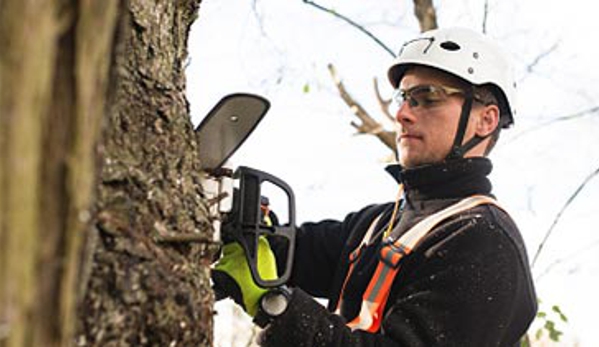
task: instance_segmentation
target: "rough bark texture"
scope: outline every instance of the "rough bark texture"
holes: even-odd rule
[[[97,211],[97,228],[100,236],[96,248],[86,297],[79,314],[83,324],[78,340],[79,345],[108,346],[209,346],[212,342],[212,295],[209,282],[210,244],[196,243],[158,243],[161,235],[181,234],[210,235],[211,227],[200,189],[200,171],[197,149],[186,99],[184,69],[187,56],[186,44],[190,26],[198,11],[199,1],[195,0],[131,0],[129,15],[121,26],[124,39],[124,60],[119,62],[117,91],[102,149],[103,165]]]
[[[56,0],[50,1],[0,0],[0,347],[59,346],[134,346],[211,345],[212,327],[212,297],[208,282],[209,244],[157,243],[160,233],[212,236],[199,185],[199,162],[186,98],[184,71],[189,28],[197,14],[200,0]]]

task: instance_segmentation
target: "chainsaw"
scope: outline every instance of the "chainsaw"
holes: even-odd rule
[[[269,101],[258,95],[239,93],[226,96],[219,101],[197,127],[195,131],[199,144],[199,151],[201,166],[205,176],[202,184],[207,195],[212,215],[215,220],[215,237],[223,243],[236,242],[240,244],[247,259],[253,280],[258,285],[264,288],[279,287],[287,282],[291,274],[295,245],[296,228],[295,230],[295,197],[289,185],[280,179],[268,173],[245,166],[239,166],[234,170],[228,167],[228,161],[246,140],[260,122],[270,107]],[[278,244],[283,244],[287,250],[284,271],[275,279],[263,279],[258,270],[258,258],[257,253],[259,236],[271,239],[277,239]],[[287,206],[281,211],[287,215],[286,223],[281,225],[270,210],[269,197],[264,194],[264,186],[278,190]]]

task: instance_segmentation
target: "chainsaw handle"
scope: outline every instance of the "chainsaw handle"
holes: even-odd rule
[[[242,242],[236,241],[241,244],[247,259],[252,278],[257,285],[263,288],[274,288],[279,287],[287,283],[290,279],[293,263],[295,244],[295,228],[285,226],[283,227],[275,227],[277,233],[261,231],[257,233],[253,232],[249,233],[244,233],[243,237],[244,241]],[[259,272],[257,250],[259,237],[264,236],[271,236],[276,234],[279,237],[284,237],[287,241],[288,248],[287,253],[287,257],[285,261],[285,271],[278,278],[270,280],[262,278]]]
[[[234,199],[234,207],[236,218],[233,238],[240,243],[245,253],[254,282],[259,286],[265,288],[271,288],[281,286],[289,280],[293,264],[296,231],[295,200],[292,189],[287,183],[268,173],[240,165],[232,177],[239,180],[238,199]],[[268,280],[261,277],[258,270],[258,259],[257,255],[258,239],[263,235],[270,237],[280,237],[284,238],[288,246],[287,258],[285,262],[285,271],[278,279]],[[278,187],[286,194],[288,202],[288,224],[281,226],[267,226],[262,223],[261,206],[261,187],[264,182],[268,182]]]

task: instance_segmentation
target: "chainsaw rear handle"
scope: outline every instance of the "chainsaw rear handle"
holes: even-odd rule
[[[236,241],[242,246],[247,259],[253,280],[259,286],[265,288],[278,287],[285,284],[289,280],[293,264],[296,231],[295,200],[293,192],[288,184],[276,177],[265,172],[244,166],[239,166],[233,175],[233,179],[239,179],[239,188],[234,194],[232,213],[233,225],[223,236],[225,242]],[[262,278],[259,273],[257,252],[258,240],[261,235],[281,237],[286,240],[288,247],[284,273],[280,277],[271,280]],[[262,223],[261,200],[261,191],[263,182],[269,182],[282,190],[288,198],[288,225],[280,225],[268,226]]]

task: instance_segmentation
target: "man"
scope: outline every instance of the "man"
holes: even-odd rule
[[[264,329],[261,344],[265,346],[516,346],[536,314],[536,301],[525,249],[519,231],[507,213],[492,199],[490,182],[487,176],[493,167],[487,155],[498,139],[500,130],[513,124],[514,113],[514,85],[508,65],[499,50],[486,38],[469,30],[454,28],[427,32],[405,44],[388,73],[391,84],[396,88],[399,166],[392,167],[390,171],[399,183],[400,192],[395,203],[369,206],[338,221],[327,220],[317,223],[306,223],[298,229],[296,252],[292,277],[287,287],[270,290],[261,289],[252,282],[240,247],[235,244],[226,245],[221,259],[214,269],[213,277],[220,291],[234,298]],[[263,276],[276,276],[275,260],[266,239],[260,239],[259,251],[262,255],[260,266]],[[317,303],[311,296],[329,299],[328,310]],[[275,241],[272,246],[276,254],[281,251]]]

